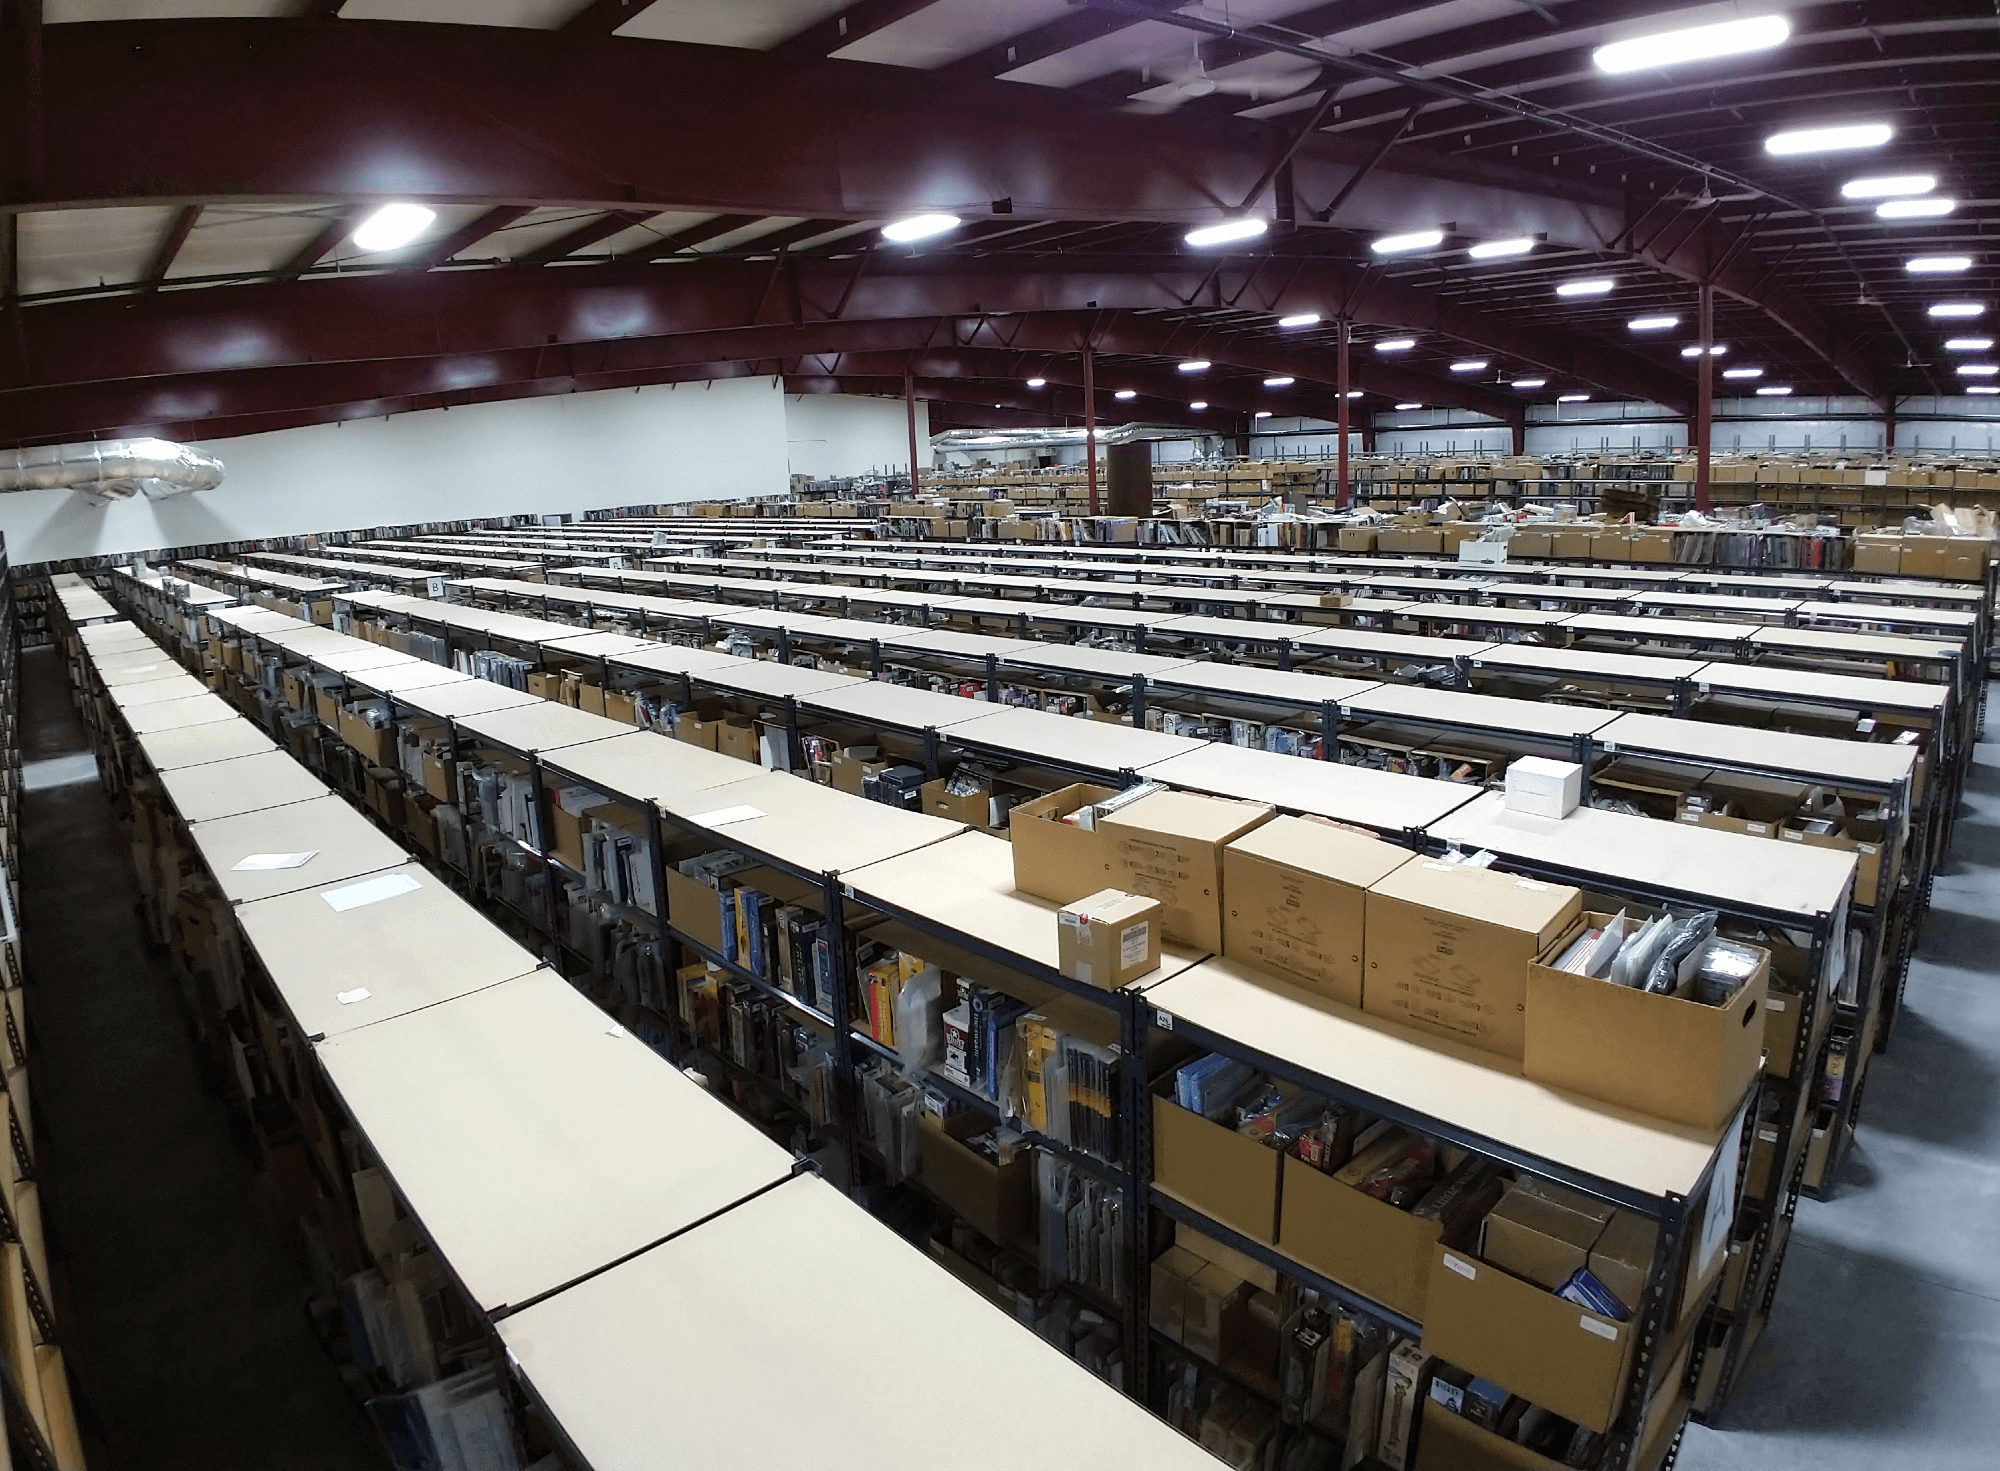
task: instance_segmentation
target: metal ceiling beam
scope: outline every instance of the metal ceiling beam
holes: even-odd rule
[[[655,0],[592,0],[561,28],[564,33],[581,36],[609,36],[652,6]]]
[[[292,282],[311,269],[351,231],[360,212],[353,209],[341,209],[330,216],[317,234],[274,273],[276,279],[281,282]]]
[[[940,72],[963,77],[995,78],[1139,24],[1132,18],[1078,10],[983,48],[939,68]]]
[[[157,291],[184,246],[202,211],[200,205],[187,205],[178,210],[156,249],[143,279],[143,290],[147,294]]]
[[[532,206],[500,206],[486,212],[472,221],[425,247],[421,253],[405,264],[408,269],[428,269],[441,265],[463,251],[532,212]]]
[[[726,213],[638,247],[619,258],[623,260],[650,261],[663,259],[754,223],[763,216]]]
[[[838,14],[818,22],[771,48],[771,54],[790,57],[826,57],[933,5],[938,0],[857,0]]]
[[[652,217],[653,211],[635,211],[626,210],[609,212],[515,259],[517,265],[543,265],[585,249]]]

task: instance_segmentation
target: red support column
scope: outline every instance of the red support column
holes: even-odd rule
[[[1712,509],[1710,486],[1713,416],[1713,286],[1704,282],[1698,289],[1699,317],[1696,420],[1692,430],[1697,455],[1694,488],[1694,507],[1705,514]]]
[[[914,379],[911,373],[905,372],[904,379],[910,460],[910,492],[913,500],[919,494],[918,440],[916,422],[916,402],[914,392]]]
[[[1087,343],[1083,350],[1083,384],[1086,438],[1086,466],[1089,512],[1091,516],[1099,515],[1099,491],[1096,454],[1094,376],[1094,353]]]
[[[1344,315],[1337,319],[1337,431],[1338,435],[1336,508],[1346,508],[1351,502],[1352,495],[1349,464],[1350,402],[1348,395],[1350,386],[1350,323]]]

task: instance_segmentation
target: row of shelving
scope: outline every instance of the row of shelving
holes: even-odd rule
[[[588,636],[586,636],[586,642],[588,642]],[[546,632],[546,630],[543,631]]]
[[[103,738],[107,779],[176,869],[145,865],[158,904],[186,923],[198,907],[220,917],[198,972],[216,990],[201,1013],[238,1061],[254,1130],[292,1165],[278,1176],[338,1291],[352,1358],[397,1463],[477,1467],[654,1465],[663,1442],[697,1462],[771,1461],[850,1435],[882,1466],[929,1465],[960,1415],[955,1359],[909,1351],[942,1336],[1034,1406],[1039,1424],[1095,1455],[1195,1467],[1199,1453],[988,1309],[658,1057],[659,1049],[726,1075],[730,1060],[659,1037],[634,1004],[609,1018],[452,892],[479,889],[472,870],[519,843],[478,831],[452,862],[414,861],[383,829],[429,853],[365,761],[312,714],[287,719],[257,665],[252,683],[204,651],[192,605],[148,596],[134,624],[76,629],[88,712]],[[232,610],[316,651],[321,675],[356,662],[457,693],[460,708],[588,717],[363,644],[267,610]],[[911,1395],[894,1445],[880,1442],[871,1392],[885,1363]],[[534,892],[495,905],[503,924],[528,935],[540,921]],[[997,1467],[1010,1452],[995,1443],[957,1458]],[[156,636],[204,677],[168,669]],[[333,784],[320,781],[287,748],[302,750]],[[563,947],[542,929],[537,940],[563,962]]]

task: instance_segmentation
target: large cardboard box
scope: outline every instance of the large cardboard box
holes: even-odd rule
[[[919,1172],[927,1188],[986,1238],[1003,1246],[1022,1238],[1028,1230],[1033,1189],[1032,1152],[1020,1149],[1006,1164],[996,1165],[948,1134],[938,1121],[926,1114],[919,1118]]]
[[[1363,1010],[1483,1050],[1519,1060],[1524,1053],[1527,968],[1580,927],[1582,912],[1579,890],[1494,871],[1418,857],[1398,867],[1369,890],[1366,906]]]
[[[348,745],[365,756],[372,764],[385,767],[393,765],[394,750],[391,730],[374,728],[360,717],[343,707],[338,710],[338,728],[343,739]]]
[[[1606,1431],[1616,1415],[1631,1359],[1637,1325],[1601,1317],[1456,1248],[1438,1245],[1428,1287],[1422,1344],[1426,1351],[1596,1432]]]
[[[1346,1006],[1361,1006],[1366,890],[1411,857],[1408,851],[1364,833],[1281,815],[1231,842],[1223,851],[1223,954],[1277,975]]]
[[[1113,868],[1112,886],[1160,900],[1165,937],[1170,941],[1213,954],[1222,951],[1222,851],[1230,841],[1269,820],[1275,810],[1267,804],[1247,803],[1166,790],[1140,799],[1099,822]]]
[[[701,713],[691,710],[682,710],[675,719],[673,733],[676,739],[713,751],[718,749],[721,720],[719,716]]]
[[[1602,528],[1594,532],[1590,538],[1590,555],[1597,560],[1624,561],[1631,559],[1633,536],[1631,527],[1622,525]]]
[[[1113,868],[1108,842],[1102,833],[1076,827],[1061,820],[1078,809],[1116,796],[1118,789],[1089,784],[1074,784],[1034,801],[1016,805],[1009,814],[1015,889],[1064,905],[1113,885]]]
[[[1583,559],[1592,556],[1592,545],[1596,528],[1585,525],[1555,530],[1551,533],[1550,556],[1559,559]]]
[[[1376,544],[1378,550],[1385,552],[1426,555],[1436,555],[1443,551],[1443,532],[1440,528],[1396,527],[1385,527],[1378,532]]]
[[[1280,1180],[1284,1157],[1278,1150],[1178,1106],[1170,1096],[1155,1095],[1152,1100],[1154,1119],[1154,1176],[1156,1184],[1215,1219],[1260,1242],[1271,1245],[1277,1241]]]
[[[717,750],[724,755],[751,762],[759,762],[760,752],[756,722],[748,717],[732,716],[720,723],[717,732]]]
[[[1336,539],[1337,549],[1344,551],[1368,552],[1376,549],[1378,530],[1373,526],[1351,525],[1338,528]]]
[[[1902,538],[1897,532],[1864,532],[1856,536],[1854,542],[1852,570],[1863,573],[1896,575],[1900,573]]]
[[[1560,1471],[1562,1464],[1484,1428],[1428,1398],[1420,1405],[1421,1424],[1412,1471]]]
[[[1733,1114],[1757,1074],[1764,1043],[1763,1011],[1767,997],[1770,963],[1768,953],[1726,1006],[1716,1007],[1679,995],[1650,993],[1534,963],[1528,966],[1523,1072],[1527,1077],[1656,1117],[1707,1129],[1719,1126]],[[1606,924],[1612,916],[1589,914],[1586,925]]]
[[[1339,1182],[1333,1177],[1290,1155],[1284,1157],[1278,1247],[1287,1255],[1411,1319],[1422,1321],[1439,1225]]]
[[[1159,901],[1108,888],[1058,910],[1058,967],[1064,975],[1083,984],[1106,990],[1118,990],[1159,968],[1162,908]]]
[[[668,922],[677,930],[719,955],[724,953],[721,914],[721,896],[717,890],[682,874],[669,864],[665,871]]]
[[[1552,525],[1524,525],[1515,528],[1507,543],[1509,556],[1519,558],[1549,558],[1552,554],[1554,530]]]
[[[1668,563],[1674,560],[1674,530],[1669,527],[1633,527],[1628,558],[1633,562]]]

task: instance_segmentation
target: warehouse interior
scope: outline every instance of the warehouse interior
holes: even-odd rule
[[[1999,1434],[1994,1218],[2000,779],[1984,719],[2000,578],[1997,16],[1967,0],[754,0],[0,0],[0,1100],[0,1463],[61,1471],[632,1471],[668,1464],[1012,1467],[1022,1431],[1079,1463],[1273,1471],[1762,1471],[1986,1467]]]

